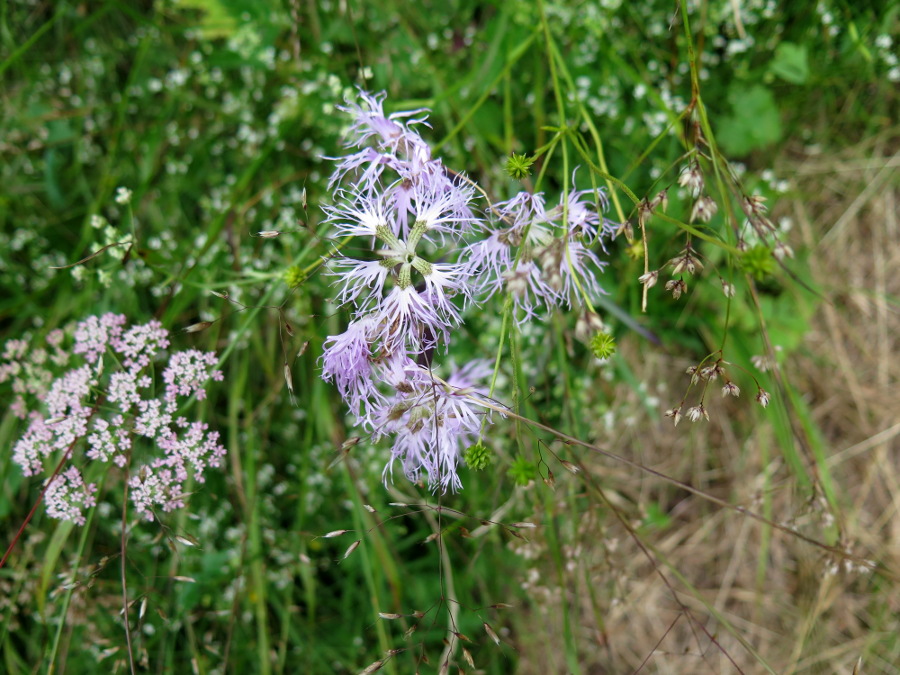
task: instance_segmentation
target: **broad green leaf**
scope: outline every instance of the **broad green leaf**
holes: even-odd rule
[[[733,156],[743,156],[754,150],[763,148],[780,140],[782,131],[779,111],[771,91],[762,85],[756,84],[748,87],[743,83],[737,83],[732,85],[728,98],[732,108],[732,114],[722,119],[718,136],[720,141],[728,153]]]
[[[795,84],[803,84],[807,82],[809,75],[809,69],[807,49],[805,45],[799,45],[789,42],[784,42],[778,45],[774,57],[769,66],[770,72],[788,82]]]

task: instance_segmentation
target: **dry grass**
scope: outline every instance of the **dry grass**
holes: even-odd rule
[[[900,361],[897,357],[900,337],[900,226],[898,222],[900,153],[891,154],[886,143],[872,141],[839,157],[798,156],[777,171],[797,184],[798,196],[780,201],[779,210],[793,219],[792,245],[808,252],[813,284],[824,295],[801,347],[786,359],[783,372],[802,397],[825,447],[827,469],[836,487],[838,508],[799,486],[783,460],[767,413],[750,420],[749,399],[726,408],[721,400],[710,424],[671,423],[645,413],[633,391],[619,391],[617,413],[634,421],[610,449],[735,504],[757,511],[814,539],[838,545],[880,565],[876,574],[852,569],[822,549],[613,462],[592,460],[592,473],[608,499],[629,520],[618,522],[598,497],[586,499],[586,515],[569,538],[564,593],[552,592],[560,577],[547,566],[529,591],[536,600],[521,634],[542,636],[540,648],[521,643],[522,673],[567,673],[561,612],[569,612],[584,673],[766,673],[754,650],[778,673],[854,673],[900,673]],[[641,382],[671,382],[659,405],[666,407],[680,396],[682,364],[661,356],[647,356],[636,343],[622,345],[630,364],[638,364]],[[673,519],[663,530],[628,530],[638,525],[646,505],[658,503]]]

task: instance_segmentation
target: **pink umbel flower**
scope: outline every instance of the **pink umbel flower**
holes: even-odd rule
[[[170,346],[168,334],[157,320],[128,327],[124,316],[110,314],[86,319],[67,331],[51,331],[44,346],[18,340],[7,343],[0,359],[0,383],[10,382],[28,426],[13,448],[13,459],[27,476],[43,475],[65,459],[61,472],[49,478],[43,496],[50,516],[81,524],[85,522],[84,510],[95,505],[97,484],[88,482],[84,476],[99,476],[98,465],[110,462],[129,468],[133,476],[132,502],[140,516],[151,520],[157,507],[167,510],[182,505],[186,480],[203,481],[205,469],[218,466],[225,451],[216,432],[208,430],[207,424],[174,416],[189,397],[204,399],[209,383],[222,379],[214,354],[193,349],[170,354],[161,378],[166,390],[160,395],[155,395],[151,373],[156,364],[165,360],[165,350]],[[150,440],[139,444],[132,442],[136,436]],[[145,485],[139,477],[153,476],[153,480]],[[82,361],[82,365],[70,365],[69,360]],[[64,348],[68,338],[72,347]],[[150,448],[149,457],[141,455]]]
[[[145,324],[132,326],[110,342],[116,352],[124,357],[124,366],[130,371],[138,371],[148,366],[158,353],[169,346],[168,333],[157,320],[153,320]]]
[[[127,320],[123,315],[106,314],[100,317],[93,316],[78,324],[75,330],[75,343],[72,350],[74,354],[82,354],[87,362],[91,364],[95,363],[106,350],[111,340],[116,338],[122,333],[122,327]]]
[[[201,352],[195,349],[174,353],[169,360],[168,364],[163,373],[163,379],[166,384],[165,398],[167,410],[171,411],[177,408],[178,402],[178,397],[196,396],[197,400],[203,400],[206,396],[206,387],[209,381],[221,381],[224,373],[215,369],[216,363],[216,356],[210,352]]]
[[[79,525],[84,525],[86,521],[83,510],[92,507],[96,504],[95,494],[97,490],[96,484],[85,484],[82,476],[78,469],[73,466],[48,481],[44,498],[48,515],[58,519],[71,521]]]

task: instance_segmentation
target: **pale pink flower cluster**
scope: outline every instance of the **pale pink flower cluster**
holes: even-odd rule
[[[84,509],[95,506],[97,485],[86,481],[84,473],[95,477],[101,471],[91,463],[110,463],[130,470],[129,488],[133,506],[145,519],[152,520],[157,510],[167,511],[184,506],[186,481],[203,482],[206,467],[218,467],[225,452],[217,433],[200,421],[191,422],[176,413],[188,398],[204,399],[208,382],[222,380],[214,354],[193,349],[171,354],[161,376],[165,391],[155,392],[152,366],[163,359],[169,344],[168,333],[157,320],[128,327],[123,315],[108,314],[90,317],[67,331],[55,330],[48,334],[44,345],[33,345],[27,340],[8,340],[0,358],[0,383],[10,382],[14,398],[11,411],[29,425],[13,448],[13,459],[27,477],[51,473],[61,459],[66,458],[65,468],[47,482],[44,498],[49,516],[84,524]]]

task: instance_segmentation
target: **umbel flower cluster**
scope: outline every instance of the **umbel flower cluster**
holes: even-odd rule
[[[385,479],[392,475],[395,462],[414,483],[424,479],[434,491],[459,490],[458,468],[463,449],[480,437],[495,407],[481,388],[492,370],[478,361],[450,371],[445,380],[435,375],[434,353],[447,353],[453,329],[462,323],[464,310],[498,294],[508,294],[520,324],[560,306],[580,306],[602,291],[595,276],[604,266],[590,247],[612,235],[613,226],[599,215],[606,203],[603,191],[573,191],[549,209],[542,194],[524,193],[480,211],[475,204],[478,189],[470,179],[445,167],[416,129],[427,125],[425,109],[384,115],[383,97],[360,92],[360,100],[340,109],[351,116],[346,155],[336,158],[330,185],[334,192],[334,204],[324,207],[334,240],[341,240],[329,268],[335,279],[336,303],[349,309],[352,319],[344,333],[327,338],[322,362],[323,378],[334,383],[359,424],[376,438],[389,435],[394,438],[392,457],[385,469]],[[349,249],[348,238],[363,248]]]
[[[156,510],[169,511],[183,506],[188,480],[203,482],[207,466],[217,467],[226,451],[219,442],[219,432],[210,431],[207,424],[180,416],[179,409],[190,396],[203,400],[208,382],[223,379],[214,354],[191,349],[170,354],[159,380],[154,379],[153,365],[162,358],[169,344],[168,334],[158,321],[128,327],[123,315],[107,314],[82,321],[67,331],[59,329],[49,332],[43,345],[34,345],[25,340],[8,340],[0,359],[0,382],[11,382],[14,399],[11,410],[29,426],[13,448],[13,459],[27,476],[51,475],[43,496],[48,513],[53,517],[85,524],[84,509],[96,505],[97,483],[86,482],[85,474],[96,478],[104,469],[97,465],[110,463],[130,469],[129,495],[136,512],[151,521]],[[137,464],[132,458],[148,456],[152,459]]]

